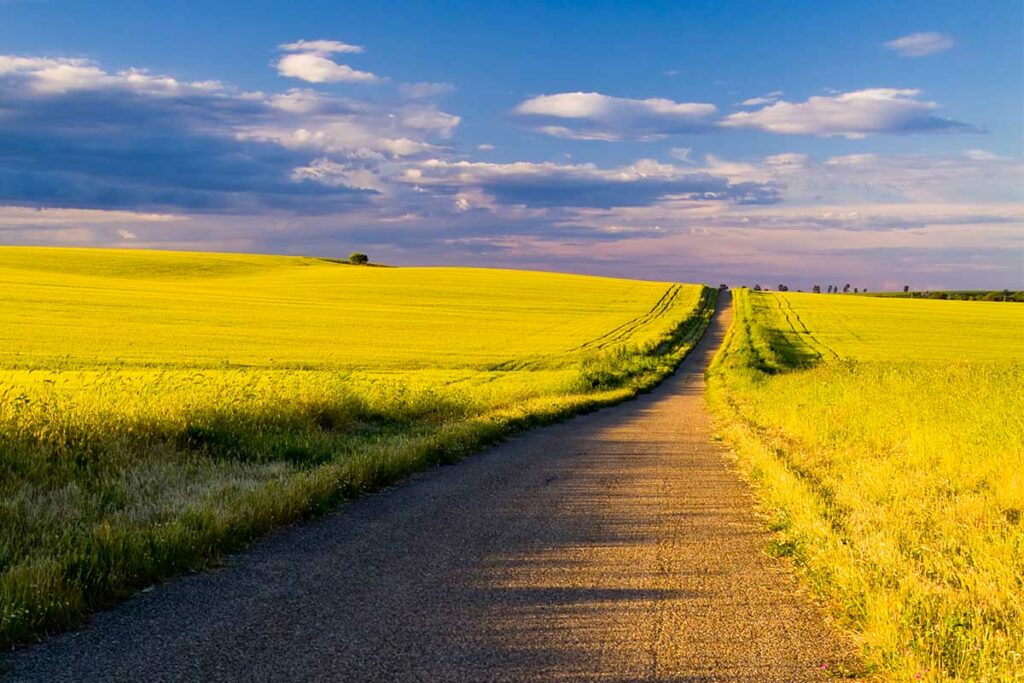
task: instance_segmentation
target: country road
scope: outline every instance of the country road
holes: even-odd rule
[[[226,568],[172,580],[93,617],[85,628],[5,656],[6,679],[18,681],[454,681],[665,680],[688,681],[816,681],[853,662],[852,650],[801,591],[787,564],[763,553],[767,538],[753,512],[751,496],[713,436],[702,398],[704,370],[728,327],[731,314],[727,298],[700,344],[672,378],[639,399],[524,434],[458,464],[423,473],[385,491],[343,506],[329,516],[278,531],[228,560]]]

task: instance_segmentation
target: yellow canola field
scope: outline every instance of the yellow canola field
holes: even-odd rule
[[[955,301],[798,293],[751,293],[756,319],[785,340],[780,344],[797,347],[806,345],[827,358],[836,357],[861,361],[931,361],[943,363],[960,360],[975,361],[1024,361],[1024,307],[993,302]]]
[[[667,292],[670,284],[548,273],[462,268],[390,268],[356,267],[318,259],[252,255],[9,248],[0,250],[0,288],[5,302],[0,311],[0,362],[1,366],[51,369],[55,366],[157,365],[167,367],[270,366],[389,370],[416,368],[473,368],[540,357],[556,366],[588,342],[649,312]],[[672,305],[677,309],[693,308],[701,288],[693,286],[676,290]],[[644,343],[645,336],[664,332],[644,324],[627,330],[615,341]]]
[[[275,256],[71,249],[0,248],[0,644],[75,624],[92,607],[137,586],[214,559],[218,553],[269,529],[400,478],[419,468],[451,461],[519,429],[629,397],[664,378],[699,338],[713,309],[714,292],[700,286],[509,270],[358,267],[321,259]]]
[[[872,668],[891,680],[1019,680],[1024,678],[1024,416],[1024,306],[1014,303],[939,301],[789,293],[756,293],[736,291],[734,329],[712,367],[708,400],[721,419],[723,432],[761,495],[776,536],[771,551],[792,557],[844,625],[855,633]]]

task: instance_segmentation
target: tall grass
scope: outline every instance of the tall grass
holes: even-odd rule
[[[317,279],[316,295],[258,304],[261,309],[292,315],[296,307],[313,306],[342,279],[374,277],[377,315],[402,308],[402,319],[381,322],[381,329],[420,330],[423,348],[417,358],[415,338],[404,338],[390,356],[357,345],[338,356],[334,346],[367,339],[366,330],[335,326],[335,341],[319,353],[309,340],[322,331],[291,328],[306,356],[282,346],[282,357],[294,358],[284,369],[259,354],[280,344],[274,326],[254,316],[250,336],[211,342],[251,360],[248,367],[212,364],[179,345],[182,339],[199,343],[217,325],[216,306],[227,309],[265,284],[261,256],[230,259],[226,274],[200,258],[202,278],[215,274],[219,280],[190,281],[206,308],[177,322],[182,334],[162,336],[160,327],[144,327],[141,340],[151,358],[125,363],[133,345],[116,318],[148,315],[137,291],[119,295],[139,272],[152,279],[153,272],[130,259],[119,269],[89,253],[85,261],[94,291],[92,302],[108,308],[109,337],[68,341],[71,358],[54,360],[59,344],[35,340],[36,354],[17,354],[18,337],[0,339],[0,357],[8,350],[6,370],[0,365],[0,643],[10,644],[74,625],[91,609],[176,572],[205,565],[273,527],[328,509],[339,501],[388,484],[422,468],[456,460],[515,431],[626,398],[655,384],[673,368],[700,336],[713,310],[715,292],[701,288],[583,279],[575,283],[581,306],[598,310],[606,322],[595,327],[551,308],[565,305],[552,292],[573,281],[529,274],[460,271],[457,284],[443,273],[423,269],[413,277],[401,269],[350,269],[295,260],[269,263],[273,282]],[[63,320],[75,312],[46,301],[56,312],[53,321],[27,304],[53,295],[52,278],[16,273],[25,303],[21,313],[4,312],[68,336]],[[468,316],[490,327],[467,328],[462,350],[472,357],[482,347],[481,332],[492,332],[491,345],[474,366],[459,354],[457,334],[446,328],[447,349],[441,354],[430,330]],[[170,293],[192,256],[142,255],[155,260],[157,276],[148,286]],[[486,290],[493,281],[521,290],[515,307]],[[501,336],[515,324],[525,337],[521,342]],[[239,267],[251,282],[244,288],[234,278]],[[187,307],[176,304],[175,315],[188,316]],[[31,268],[31,259],[19,262],[22,272]],[[541,338],[542,331],[570,340]],[[603,310],[599,297],[612,298]]]
[[[965,360],[957,345],[966,333],[956,334],[942,362],[937,345],[929,346],[927,363],[902,360],[907,338],[891,335],[888,360],[884,338],[871,347],[871,361],[856,360],[850,350],[863,342],[827,320],[842,319],[848,330],[859,330],[841,301],[829,312],[829,296],[787,298],[807,328],[794,330],[775,297],[739,291],[735,299],[735,323],[709,374],[708,398],[744,470],[755,483],[776,536],[771,551],[792,557],[816,592],[860,639],[867,659],[880,672],[897,680],[1019,680],[1024,677],[1024,416],[1024,370],[1015,347],[1004,347],[1005,361],[992,360],[991,341],[980,334],[977,345],[985,360]],[[901,334],[911,338],[915,327],[943,327],[914,308],[906,308]],[[870,307],[859,324],[873,335]],[[832,355],[818,344],[829,338]],[[906,307],[930,302],[904,301]]]

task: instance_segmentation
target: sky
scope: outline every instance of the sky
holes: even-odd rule
[[[846,283],[878,289],[1024,288],[1024,3],[1014,0],[973,1],[773,2],[261,2],[0,0],[0,243],[257,252],[343,257],[355,250],[396,265],[465,265],[553,270],[666,280],[807,288]]]

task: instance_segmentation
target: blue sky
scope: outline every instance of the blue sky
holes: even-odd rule
[[[255,251],[336,255],[358,249],[399,264],[462,264],[553,269],[656,278],[808,285],[855,279],[868,287],[1024,287],[1024,91],[1021,2],[913,2],[502,3],[346,2],[268,3],[0,1],[0,242]]]

